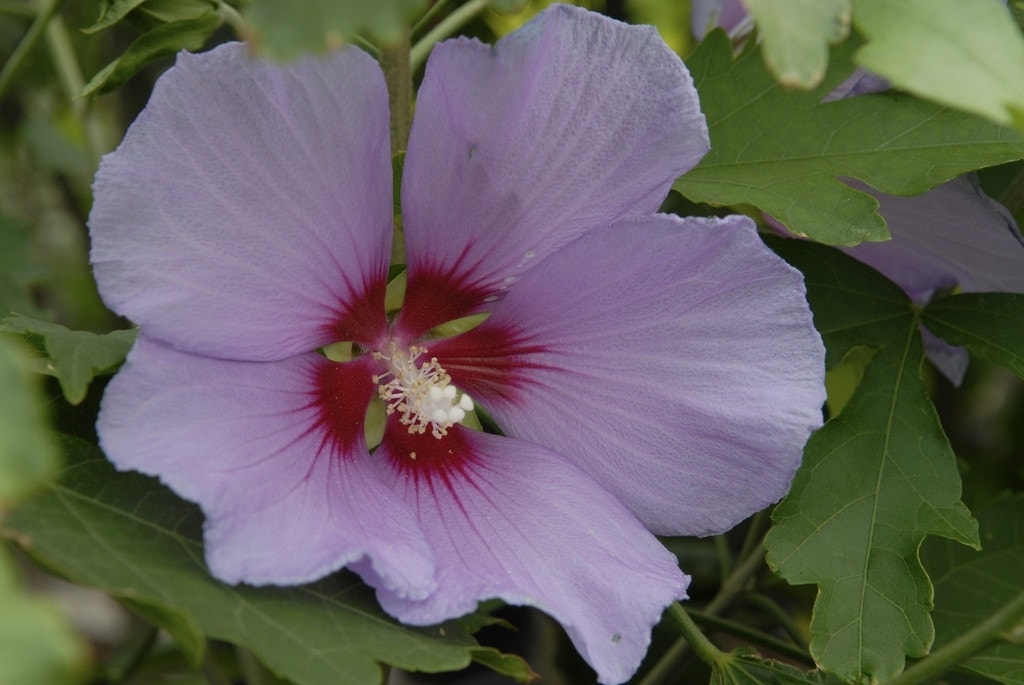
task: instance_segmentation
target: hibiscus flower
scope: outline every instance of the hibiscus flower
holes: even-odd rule
[[[628,26],[579,9],[557,5],[493,47],[463,38],[437,45],[426,68],[405,160],[401,194],[407,284],[401,309],[390,311],[387,291],[393,227],[387,93],[380,69],[355,47],[282,65],[252,58],[245,45],[227,44],[200,55],[182,54],[156,86],[149,104],[98,172],[90,222],[96,278],[107,304],[141,326],[138,342],[105,393],[98,427],[103,449],[118,467],[153,474],[204,510],[206,559],[213,575],[229,583],[285,584],[309,582],[345,566],[374,587],[383,609],[407,624],[429,624],[465,614],[487,597],[539,607],[560,621],[603,683],[623,682],[636,670],[664,607],[684,597],[688,579],[654,535],[706,535],[724,531],[786,493],[808,434],[821,423],[823,348],[811,322],[800,275],[764,247],[750,219],[697,220],[653,214],[674,180],[708,150],[705,122],[686,68],[650,28]],[[481,405],[504,434],[463,425]],[[439,326],[468,317],[477,325],[451,336]],[[383,436],[371,430],[376,415],[384,416]]]

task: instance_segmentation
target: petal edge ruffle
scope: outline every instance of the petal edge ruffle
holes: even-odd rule
[[[536,606],[558,620],[603,683],[622,683],[634,673],[649,646],[651,630],[667,605],[684,596],[689,579],[679,570],[676,559],[617,500],[564,458],[532,443],[456,428],[440,441],[430,436],[410,436],[400,427],[385,440],[383,453],[397,465],[388,470],[396,491],[417,510],[420,524],[438,558],[438,588],[421,601],[404,600],[387,591],[377,592],[383,608],[403,622],[426,625],[472,611],[480,600],[497,597],[513,604]],[[419,460],[431,458],[431,449],[440,452],[427,470],[403,469],[408,453],[419,451]],[[451,466],[442,463],[446,457],[454,460]]]

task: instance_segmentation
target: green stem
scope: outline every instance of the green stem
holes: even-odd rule
[[[674,602],[669,609],[669,614],[676,622],[683,637],[702,661],[712,667],[723,660],[726,655],[715,647],[711,642],[700,630],[688,613],[678,602]]]
[[[739,553],[738,558],[745,559],[755,548],[758,543],[764,536],[765,530],[768,526],[770,519],[769,509],[765,509],[758,512],[751,517],[748,529]]]
[[[439,14],[445,10],[451,0],[437,0],[428,10],[412,27],[411,32],[413,36],[419,35],[426,26]]]
[[[710,616],[718,615],[728,608],[740,593],[744,591],[751,578],[757,574],[762,567],[764,554],[763,541],[758,541],[740,564],[723,583],[715,597],[704,609],[704,614]],[[688,652],[690,645],[684,634],[684,638],[676,641],[662,656],[658,662],[638,685],[656,685],[663,682],[669,682]]]
[[[719,574],[720,576],[719,580],[723,584],[732,573],[734,566],[734,559],[729,549],[727,536],[723,534],[721,535],[716,535],[713,539],[714,546],[719,563],[720,570]]]
[[[52,17],[61,5],[61,0],[43,0],[41,9],[37,14],[27,33],[11,55],[7,62],[0,71],[0,99],[2,97],[25,57],[29,54],[43,34],[46,27]]]
[[[766,613],[778,623],[798,647],[806,651],[809,647],[806,637],[787,612],[768,596],[760,593],[751,593],[744,598],[752,604]]]
[[[1001,609],[956,639],[937,650],[927,657],[915,663],[898,676],[889,681],[887,685],[912,685],[934,682],[938,676],[994,643],[998,642],[1011,632],[1024,631],[1024,593],[1023,591]]]
[[[243,40],[248,38],[251,33],[250,26],[243,16],[232,6],[222,0],[218,0],[216,3],[218,14],[222,20],[224,22],[231,26],[237,37]]]
[[[414,71],[420,67],[425,61],[434,44],[451,36],[465,24],[488,6],[488,0],[470,0],[457,8],[422,38],[418,41],[411,51],[411,64]]]
[[[407,28],[402,36],[396,43],[383,47],[380,54],[380,62],[389,91],[391,135],[391,149],[392,155],[406,149],[412,116],[412,72],[410,64],[410,34]]]
[[[80,123],[85,137],[85,145],[92,170],[98,166],[99,158],[104,151],[102,129],[99,122],[90,110],[90,99],[77,97],[86,84],[65,22],[59,14],[52,18],[46,28],[46,39],[49,51],[74,115]]]
[[[762,632],[735,622],[706,614],[689,608],[688,613],[696,623],[705,627],[723,631],[745,639],[752,643],[774,651],[779,654],[787,656],[810,667],[817,667],[814,661],[807,651],[784,641]]]
[[[713,600],[704,609],[705,613],[716,615],[721,613],[734,602],[737,596],[746,589],[750,581],[762,568],[764,556],[763,542],[759,541],[750,551],[740,564],[724,582]]]

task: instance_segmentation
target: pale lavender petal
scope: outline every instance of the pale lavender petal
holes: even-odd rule
[[[175,66],[159,80],[147,108],[130,128],[119,149],[104,158],[94,184],[95,204],[90,217],[94,269],[103,298],[114,310],[142,325],[147,334],[187,351],[228,358],[251,360],[281,359],[341,339],[376,340],[384,329],[383,290],[389,258],[392,218],[387,95],[382,76],[373,59],[353,48],[319,58],[279,64],[251,58],[243,44],[229,44],[200,55],[180,54]]]
[[[335,364],[314,353],[275,362],[229,362],[180,353],[142,335],[104,395],[98,426],[101,446],[115,466],[157,476],[184,498],[199,503],[207,517],[205,532],[207,559],[214,576],[229,583],[292,584],[311,581],[365,557],[393,593],[421,598],[433,588],[433,559],[409,505],[398,499],[369,466],[370,457],[363,440],[362,419],[375,388],[366,362]]]
[[[957,387],[961,384],[970,360],[970,354],[966,348],[951,345],[935,335],[922,326],[921,331],[925,351],[928,358],[940,372],[952,383]]]
[[[430,307],[445,293],[463,303],[463,311],[502,291],[513,278],[582,233],[620,218],[654,212],[674,180],[700,160],[710,146],[693,81],[679,58],[664,44],[653,27],[630,26],[578,8],[557,4],[493,47],[463,37],[437,45],[428,63],[405,161],[402,193],[409,271],[406,310],[400,324],[416,335],[432,325]]]
[[[736,31],[746,26],[749,22],[748,11],[741,0],[691,0],[691,30],[694,36],[701,39],[714,28],[721,28],[731,35]]]
[[[888,89],[890,85],[887,80],[862,68],[858,68],[822,100],[822,102],[831,102],[850,97],[881,92]]]
[[[377,592],[383,608],[403,622],[426,625],[472,611],[480,600],[497,597],[509,603],[539,607],[561,623],[580,653],[597,672],[601,683],[620,683],[631,677],[648,648],[651,629],[671,601],[684,598],[688,578],[679,570],[676,559],[615,498],[565,459],[533,443],[455,428],[441,441],[428,435],[410,435],[400,426],[386,438],[381,452],[392,461],[390,473],[395,490],[417,509],[421,525],[438,560],[437,589],[422,601],[407,600],[387,591]]]
[[[483,324],[458,337],[434,343],[430,348],[456,384],[487,408],[508,435],[536,441],[569,457],[660,534],[701,535],[722,532],[785,494],[801,458],[803,443],[822,420],[824,351],[808,310],[801,275],[763,246],[750,219],[733,216],[722,220],[678,219],[657,215],[593,232],[558,251],[522,278]]]
[[[1014,220],[1006,209],[986,196],[971,177],[964,176],[918,196],[904,197],[883,194],[855,181],[847,181],[851,186],[875,196],[880,204],[879,210],[886,221],[893,239],[882,243],[863,243],[851,248],[841,248],[848,254],[876,269],[899,285],[918,303],[927,302],[935,292],[955,287],[966,292],[1024,292],[1024,240]]]

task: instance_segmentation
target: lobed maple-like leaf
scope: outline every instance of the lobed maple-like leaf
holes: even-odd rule
[[[807,91],[785,90],[766,70],[755,50],[733,59],[731,43],[722,31],[713,31],[686,60],[698,89],[711,136],[711,149],[699,165],[677,180],[673,187],[692,201],[724,205],[749,204],[771,215],[795,233],[824,243],[847,245],[889,237],[876,200],[840,181],[844,178],[856,178],[882,192],[898,195],[916,195],[966,172],[1024,157],[1024,140],[1019,133],[976,116],[897,93],[858,96],[825,103],[820,101],[854,69],[851,58],[858,42],[850,38],[832,52],[830,70],[817,88]]]
[[[1015,605],[1019,608],[1016,614],[1007,617],[1006,622],[1017,627],[1018,632],[1024,630],[1024,583],[1021,578],[1024,567],[1024,496],[1018,494],[998,499],[978,513],[983,549],[975,551],[945,540],[930,540],[922,547],[921,558],[935,582],[935,609],[933,613],[936,627],[935,649],[948,644],[990,618]],[[1005,684],[1024,685],[1024,642],[1012,636],[1012,629],[995,637],[992,644],[962,663],[961,667]]]
[[[903,316],[896,287],[876,274],[874,280],[863,278],[871,269],[832,248],[790,240],[778,250],[789,258],[787,247],[799,256],[793,260],[805,273],[809,300],[827,346],[846,351],[859,344],[875,350],[862,379],[843,411],[811,437],[789,495],[777,506],[766,542],[768,564],[792,584],[815,583],[819,588],[811,623],[811,653],[821,668],[849,682],[865,677],[884,682],[902,671],[906,656],[926,655],[935,633],[931,619],[932,585],[916,554],[926,535],[939,535],[967,545],[977,545],[977,525],[960,499],[961,483],[953,454],[920,375],[924,355],[917,314],[902,295]],[[878,311],[877,325],[870,325],[870,311]]]

